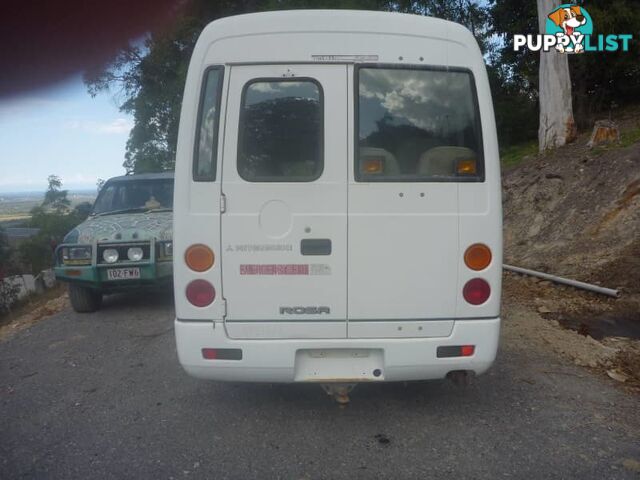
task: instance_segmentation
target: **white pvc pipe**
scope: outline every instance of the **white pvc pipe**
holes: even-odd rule
[[[502,269],[522,274],[536,277],[556,283],[562,284],[612,297],[617,298],[620,296],[619,290],[610,289],[591,284],[552,275],[523,268],[504,264]]]

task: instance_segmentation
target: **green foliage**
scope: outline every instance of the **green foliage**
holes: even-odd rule
[[[55,241],[61,240],[66,233],[86,218],[86,214],[83,219],[82,216],[76,209],[67,213],[62,213],[55,211],[50,211],[46,210],[42,207],[35,207],[32,211],[32,217],[30,223],[31,227],[40,229],[40,235],[44,235],[49,238]]]
[[[13,304],[17,301],[20,288],[18,284],[11,283],[5,280],[0,276],[0,314],[4,314],[10,311]]]
[[[7,237],[1,226],[0,228],[0,281],[4,278],[19,273],[20,269],[18,263],[15,249],[10,245]]]
[[[8,312],[11,306],[17,299],[19,289],[18,285],[5,281],[5,278],[15,273],[15,257],[13,249],[10,246],[4,230],[0,226],[0,314]]]
[[[488,68],[493,97],[499,141],[502,146],[517,145],[528,142],[537,138],[538,124],[538,83],[539,55],[525,50],[517,52],[513,50],[512,38],[514,34],[538,34],[537,6],[535,1],[507,0],[493,0],[490,7],[491,31],[496,40],[488,54],[489,64]]]
[[[537,95],[523,88],[504,75],[500,68],[490,65],[488,70],[496,118],[496,123],[500,145],[506,146],[519,144],[537,138],[538,124],[538,108]]]
[[[3,265],[6,261],[9,249],[9,247],[8,240],[3,228],[0,225],[0,265]]]
[[[62,242],[65,235],[76,226],[87,218],[92,206],[87,202],[81,203],[72,211],[69,207],[69,201],[67,197],[67,190],[61,190],[62,183],[58,176],[50,175],[48,179],[49,186],[42,204],[32,209],[29,227],[41,229],[38,234],[20,244],[17,254],[18,260],[35,274],[52,266],[55,247]]]
[[[25,241],[19,245],[18,250],[19,259],[29,270],[34,275],[45,269],[50,268],[53,264],[53,256],[55,245],[52,240],[41,234],[40,234]]]

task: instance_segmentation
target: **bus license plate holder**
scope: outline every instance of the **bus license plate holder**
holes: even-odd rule
[[[340,382],[356,382],[379,381],[384,380],[384,365],[382,349],[301,349],[296,352],[295,367],[295,381],[304,382],[321,382],[325,383]]]

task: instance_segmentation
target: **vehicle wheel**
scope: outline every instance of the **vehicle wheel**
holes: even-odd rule
[[[81,313],[87,313],[96,311],[100,308],[102,301],[102,293],[96,290],[71,284],[69,284],[68,290],[71,304],[74,311]]]

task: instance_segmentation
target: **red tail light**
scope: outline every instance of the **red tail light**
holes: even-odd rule
[[[473,355],[475,350],[475,346],[473,345],[464,345],[466,346],[461,346],[460,353],[461,351],[461,356],[465,356],[464,357]]]
[[[480,305],[486,302],[490,296],[491,290],[487,281],[479,278],[475,278],[466,283],[463,290],[463,296],[466,301],[472,305]]]
[[[437,347],[437,357],[440,358],[467,357],[473,356],[475,352],[475,345],[465,345],[463,346],[443,346]]]
[[[201,351],[203,358],[209,360],[242,360],[243,355],[241,349],[222,349],[206,348],[202,348]]]
[[[215,289],[210,283],[202,279],[198,279],[189,283],[186,288],[186,296],[189,302],[195,306],[200,307],[205,307],[211,304],[215,298]]]

